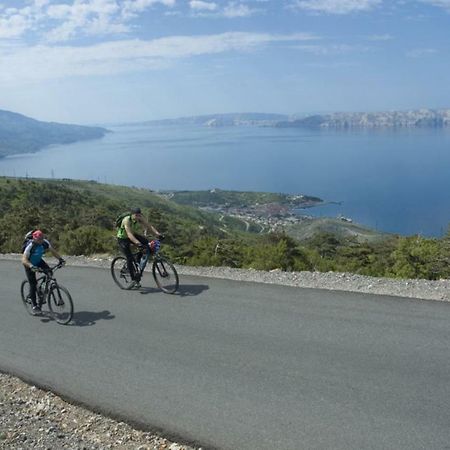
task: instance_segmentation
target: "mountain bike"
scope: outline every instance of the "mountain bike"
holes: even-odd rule
[[[157,286],[165,293],[172,294],[178,290],[179,284],[179,279],[178,274],[173,264],[166,258],[159,253],[161,244],[161,240],[155,239],[149,242],[150,252],[144,251],[140,249],[133,253],[133,258],[134,272],[141,277],[149,260],[152,260],[152,274]],[[133,288],[135,284],[131,277],[126,258],[122,256],[115,257],[111,264],[111,274],[114,281],[121,289],[128,290]]]
[[[59,324],[68,324],[71,320],[73,316],[73,302],[69,291],[63,286],[58,283],[54,276],[54,272],[64,266],[64,263],[58,263],[47,271],[37,270],[42,275],[37,278],[37,292],[36,299],[39,306],[46,304],[50,313]],[[21,285],[21,298],[26,310],[30,315],[34,315],[32,309],[32,303],[29,294],[30,287],[28,280],[24,280]]]

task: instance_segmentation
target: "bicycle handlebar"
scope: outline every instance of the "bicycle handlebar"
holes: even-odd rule
[[[42,273],[46,274],[50,271],[51,272],[53,272],[61,268],[65,265],[65,261],[63,262],[59,262],[55,265],[53,266],[49,266],[49,270],[46,270],[39,268],[37,270],[38,273]]]

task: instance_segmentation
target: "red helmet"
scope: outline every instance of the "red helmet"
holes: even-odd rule
[[[42,239],[44,236],[43,232],[41,230],[37,230],[32,233],[32,235],[33,239],[38,240],[38,239]]]

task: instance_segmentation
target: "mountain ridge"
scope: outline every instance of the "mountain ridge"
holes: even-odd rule
[[[270,113],[233,113],[200,115],[140,122],[141,125],[192,125],[212,127],[257,126],[284,128],[316,128],[321,129],[325,128],[333,129],[370,128],[439,128],[450,127],[450,109],[425,109],[399,110],[372,112],[339,112],[307,115],[293,114],[293,115]]]
[[[4,110],[0,110],[0,157],[23,153],[31,153],[36,152],[52,144],[67,144],[84,140],[97,139],[102,137],[110,131],[101,127],[94,127],[53,122],[45,122],[34,119],[18,113]]]

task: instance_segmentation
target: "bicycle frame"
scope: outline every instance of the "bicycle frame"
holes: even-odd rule
[[[46,272],[40,271],[43,275],[36,279],[37,284],[36,288],[39,299],[41,301],[47,297],[49,291],[52,284],[58,284],[53,274],[57,270],[64,266],[60,263],[59,263],[54,266],[50,267],[50,271]]]
[[[161,245],[161,241],[157,239],[149,241],[149,246],[147,251],[143,252],[140,250],[134,253],[133,254],[133,258],[137,265],[139,269],[139,275],[142,276],[147,265],[149,261],[157,258]],[[151,248],[152,242],[156,250],[152,252]]]

